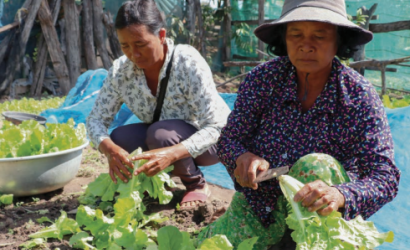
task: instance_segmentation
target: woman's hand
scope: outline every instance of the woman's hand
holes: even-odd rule
[[[128,171],[127,166],[133,169],[134,167],[132,163],[128,158],[129,154],[123,149],[114,143],[111,139],[108,138],[103,140],[100,144],[99,148],[103,154],[105,154],[108,159],[109,167],[109,174],[114,183],[117,183],[116,174],[123,182],[128,183],[128,178],[132,177],[131,173]]]
[[[345,197],[337,188],[329,186],[321,180],[317,180],[307,184],[300,190],[295,194],[294,201],[297,202],[301,201],[303,206],[307,208],[312,212],[317,211],[317,213],[323,216],[329,215],[332,211],[336,211],[340,208],[343,208],[345,204]]]
[[[137,175],[143,172],[148,176],[151,177],[155,175],[166,168],[171,165],[176,161],[183,158],[190,156],[190,155],[186,148],[182,144],[178,144],[170,147],[161,148],[148,151],[133,157],[130,159],[133,161],[144,159],[149,160],[147,162],[137,169],[135,170],[134,175]]]
[[[254,182],[257,172],[260,171],[268,170],[269,166],[268,162],[262,158],[250,152],[246,152],[238,157],[236,161],[236,167],[234,171],[234,175],[237,183],[243,187],[249,187],[255,190],[258,188],[258,184]]]

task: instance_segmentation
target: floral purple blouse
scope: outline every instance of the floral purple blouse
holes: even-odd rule
[[[328,82],[313,106],[308,112],[302,113],[300,103],[297,99],[297,81],[295,68],[287,57],[279,57],[258,66],[251,71],[239,88],[236,102],[218,141],[218,155],[234,181],[236,190],[243,193],[254,211],[261,219],[263,225],[268,226],[275,221],[272,215],[277,199],[282,193],[276,179],[260,183],[257,190],[242,187],[236,183],[233,174],[238,156],[248,151],[262,157],[271,164],[270,168],[293,164],[301,157],[312,152],[329,154],[338,160],[345,168],[352,182],[334,186],[345,195],[344,219],[350,220],[360,214],[365,219],[373,214],[397,195],[400,173],[394,162],[393,144],[390,129],[382,103],[373,86],[363,77],[355,71],[343,65],[337,59],[333,59],[332,70]]]

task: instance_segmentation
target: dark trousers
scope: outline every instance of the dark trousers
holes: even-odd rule
[[[115,129],[110,136],[114,143],[121,147],[125,150],[130,153],[139,147],[141,147],[144,151],[176,145],[188,138],[198,130],[195,127],[182,120],[163,120],[151,124],[139,123],[122,126]],[[220,161],[219,160],[216,153],[216,145],[214,145],[201,155],[195,158],[189,157],[179,160],[173,163],[174,167],[172,174],[179,177],[188,190],[190,190],[203,187],[206,183],[203,174],[198,166],[207,166],[215,164]]]

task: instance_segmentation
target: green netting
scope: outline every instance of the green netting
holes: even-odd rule
[[[376,59],[382,60],[398,58],[410,56],[410,30],[383,33],[378,33],[374,34],[374,40],[366,45],[366,57]],[[346,0],[347,11],[349,15],[355,16],[357,8],[364,6],[369,9],[376,3],[378,4],[375,14],[379,16],[379,20],[372,20],[371,23],[387,23],[399,21],[410,20],[410,5],[408,0],[396,0],[392,1],[380,0]],[[232,18],[234,21],[239,20],[256,20],[258,17],[258,0],[234,0],[232,3]],[[388,87],[399,89],[405,89],[410,90],[410,67],[392,65],[391,68],[397,68],[398,72],[386,72],[386,78]],[[277,19],[280,15],[284,0],[266,0],[265,5],[265,19]],[[253,57],[257,56],[256,52],[242,49],[237,46],[232,41],[232,54],[243,56]],[[381,85],[381,75],[379,71],[366,70],[365,76],[375,85]],[[252,32],[249,37],[244,37],[244,41],[250,40],[254,45],[258,41]],[[252,31],[258,26],[254,25],[250,27]]]

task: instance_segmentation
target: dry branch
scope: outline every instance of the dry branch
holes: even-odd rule
[[[25,23],[19,38],[15,44],[14,43],[11,51],[6,72],[6,76],[5,80],[1,83],[0,88],[0,95],[4,93],[6,89],[7,89],[14,79],[15,72],[19,72],[23,58],[26,50],[26,46],[29,38],[29,36],[35,20],[35,18],[39,9],[41,2],[37,1],[32,1],[30,6],[28,10],[28,15],[25,21]]]
[[[44,38],[43,34],[41,34],[38,40],[37,45],[37,54],[36,63],[34,64],[33,75],[33,82],[31,86],[30,93],[31,96],[40,96],[43,85],[48,55],[47,45]],[[53,24],[55,25],[61,5],[61,0],[50,0],[50,7],[52,11]]]
[[[68,69],[62,52],[60,43],[58,39],[57,33],[55,29],[52,17],[46,0],[42,0],[40,9],[38,15],[40,22],[43,34],[45,38],[54,69],[56,75],[61,89],[64,95],[68,94],[70,87],[70,82],[68,73]]]

